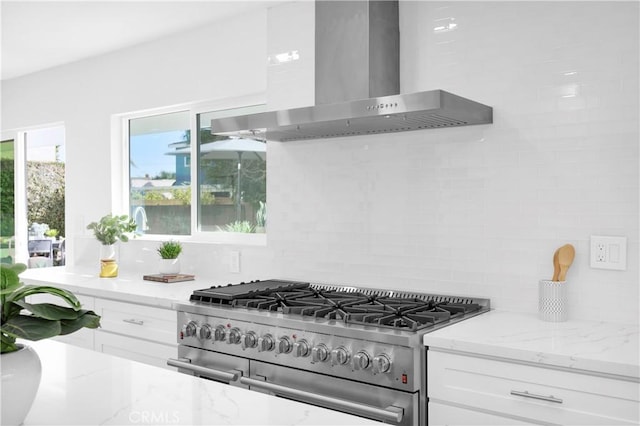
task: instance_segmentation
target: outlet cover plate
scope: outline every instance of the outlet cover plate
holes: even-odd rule
[[[601,236],[594,236],[590,237],[590,264],[591,268],[599,269],[618,270],[626,270],[626,263],[627,237]]]

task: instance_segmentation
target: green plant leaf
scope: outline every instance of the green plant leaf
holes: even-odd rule
[[[179,256],[182,251],[182,246],[180,242],[171,240],[172,241],[163,241],[157,249],[158,253],[162,259],[175,259]]]
[[[110,245],[115,244],[118,239],[126,243],[130,238],[125,234],[135,232],[137,225],[135,221],[127,215],[114,216],[110,214],[101,218],[99,222],[92,222],[87,225],[87,229],[93,230],[96,238],[104,245]]]
[[[13,291],[20,286],[18,274],[12,267],[2,266],[0,270],[0,294],[4,295],[9,293]]]
[[[19,281],[18,274],[24,270],[23,264],[11,266],[1,265],[0,283],[3,285],[0,294],[0,309],[1,313],[0,334],[0,353],[7,353],[17,350],[16,339],[21,338],[31,340],[39,340],[73,332],[83,327],[96,328],[100,326],[100,317],[94,312],[81,309],[81,305],[75,295],[69,291],[51,286],[25,285]],[[48,294],[61,298],[69,306],[60,306],[49,303],[30,304],[26,302],[26,298],[36,294]],[[32,315],[21,314],[23,310],[31,311]]]
[[[34,316],[50,320],[69,320],[76,319],[80,311],[76,310],[72,308],[64,307],[49,303],[31,304],[21,300],[13,302],[16,304],[32,313]]]
[[[17,274],[19,274],[23,272],[27,269],[27,265],[22,263],[18,263],[10,265],[5,265],[3,266],[7,267],[12,270]]]
[[[75,319],[71,320],[60,320],[61,330],[60,334],[63,335],[72,333],[84,327],[88,328],[93,329],[100,327],[100,317],[92,311],[86,310],[82,310],[77,313],[81,314]]]
[[[59,321],[53,321],[28,315],[18,315],[11,318],[6,322],[2,324],[2,332],[12,336],[29,340],[35,341],[56,336],[60,334],[61,330],[61,326]]]
[[[4,322],[10,318],[17,315],[22,311],[22,307],[13,302],[8,302],[4,301],[6,302],[2,305],[2,318],[3,322]]]
[[[18,348],[15,342],[15,338],[10,338],[6,336],[4,332],[0,335],[0,353],[5,353],[12,352],[18,349]]]
[[[81,309],[81,304],[73,293],[63,289],[47,286],[25,285],[6,297],[6,302],[13,302],[24,299],[29,296],[36,294],[50,294],[62,298],[68,305],[77,310]]]

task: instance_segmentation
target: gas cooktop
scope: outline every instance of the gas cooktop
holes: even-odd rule
[[[222,305],[237,308],[280,312],[285,315],[294,315],[341,321],[348,324],[356,324],[409,331],[417,331],[455,320],[461,319],[465,316],[488,310],[488,300],[459,297],[399,292],[393,291],[322,285],[294,281],[276,280],[263,280],[198,290],[193,293],[190,300],[199,304]]]

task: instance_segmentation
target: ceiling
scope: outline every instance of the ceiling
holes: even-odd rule
[[[261,8],[265,8],[284,1],[205,0],[195,1],[148,1],[107,1],[101,0],[59,1],[0,0],[1,30],[1,79],[5,80],[106,53],[167,36]]]

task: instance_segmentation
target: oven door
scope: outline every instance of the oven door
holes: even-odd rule
[[[238,380],[254,390],[272,394],[290,399],[315,405],[391,424],[402,425],[417,425],[419,420],[419,392],[405,392],[353,381],[256,361],[251,361],[249,377],[243,376]]]
[[[177,367],[180,372],[216,381],[232,385],[248,388],[248,386],[241,383],[239,380],[242,376],[248,376],[249,372],[249,361],[244,358],[232,356],[216,352],[179,345],[178,350],[178,358],[171,358],[167,360],[167,365]]]

